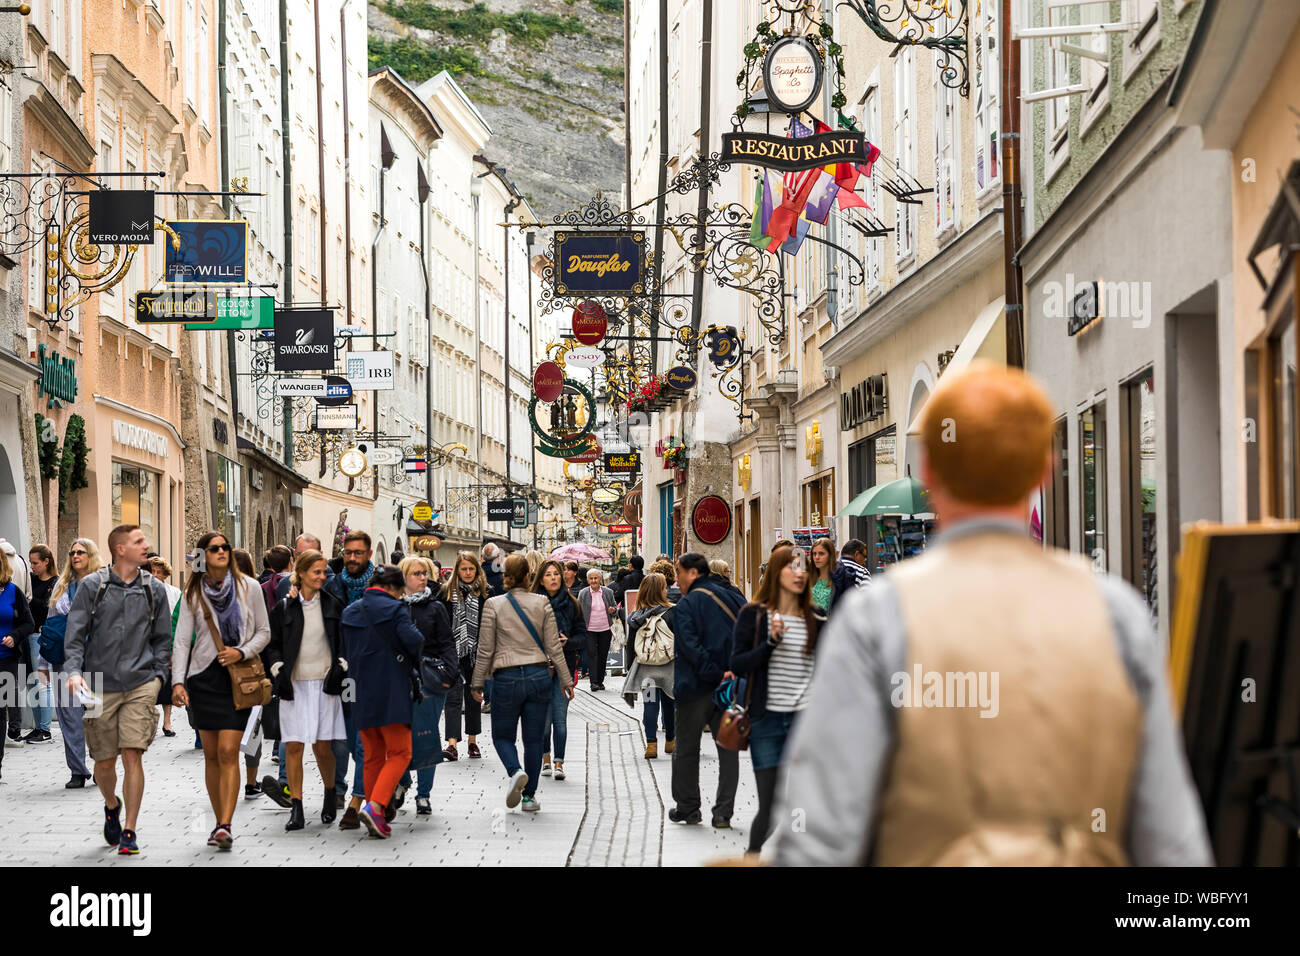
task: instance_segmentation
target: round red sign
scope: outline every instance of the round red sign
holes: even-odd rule
[[[564,372],[556,362],[547,361],[538,365],[535,371],[533,379],[533,391],[542,402],[551,403],[557,400],[563,392]]]
[[[603,451],[602,447],[596,436],[592,435],[588,437],[588,445],[586,450],[576,455],[567,457],[565,460],[574,464],[584,464],[591,463],[600,459]]]
[[[731,527],[731,511],[726,501],[717,495],[708,495],[699,499],[692,510],[692,527],[695,535],[703,544],[714,545],[721,543],[729,534]]]
[[[604,309],[597,301],[587,300],[575,306],[572,315],[572,329],[574,337],[584,345],[595,345],[603,339],[607,330],[607,317]]]

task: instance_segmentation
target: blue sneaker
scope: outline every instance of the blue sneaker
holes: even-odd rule
[[[103,836],[109,846],[119,846],[123,833],[120,821],[120,815],[122,807],[121,797],[117,797],[117,806],[110,810],[105,804],[105,822],[103,830]]]
[[[391,828],[386,821],[383,808],[372,802],[368,801],[363,804],[358,814],[360,820],[374,837],[381,838],[389,838],[391,834]]]
[[[120,843],[118,849],[119,855],[135,855],[139,853],[136,832],[130,829],[121,831]]]

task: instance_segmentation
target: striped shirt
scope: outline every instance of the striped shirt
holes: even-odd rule
[[[790,712],[802,710],[806,706],[808,688],[812,678],[814,657],[804,653],[807,642],[807,630],[805,620],[800,616],[783,616],[785,631],[780,644],[773,650],[768,662],[767,711]]]

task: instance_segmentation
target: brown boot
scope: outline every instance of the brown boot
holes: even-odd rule
[[[647,743],[644,757],[647,759],[655,759],[658,755],[657,741],[651,741]]]
[[[675,749],[675,739],[667,739],[665,746],[665,753],[670,755],[674,753]]]

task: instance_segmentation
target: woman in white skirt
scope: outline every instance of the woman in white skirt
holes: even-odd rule
[[[340,655],[339,626],[343,605],[323,588],[328,570],[326,558],[320,551],[308,550],[297,557],[292,580],[297,595],[280,600],[270,615],[271,639],[266,654],[279,703],[281,738],[285,745],[286,769],[291,799],[291,814],[285,830],[298,830],[306,826],[303,805],[303,745],[311,744],[324,785],[324,801],[320,819],[327,825],[333,822],[336,812],[334,755],[330,741],[346,739],[341,697],[347,665]]]

